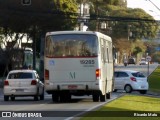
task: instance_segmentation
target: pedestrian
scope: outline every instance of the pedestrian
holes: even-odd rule
[[[29,70],[32,70],[32,66],[30,64],[28,67]]]
[[[27,65],[25,64],[27,63],[25,63],[22,68],[23,69],[28,69]]]

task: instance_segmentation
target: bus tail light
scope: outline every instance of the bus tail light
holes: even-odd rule
[[[9,84],[8,80],[5,80],[4,82],[4,86],[8,86]]]
[[[100,75],[101,75],[100,69],[96,69],[96,79],[100,79]]]
[[[45,80],[49,80],[49,70],[46,70],[45,68]]]

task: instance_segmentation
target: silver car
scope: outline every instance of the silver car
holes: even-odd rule
[[[15,97],[20,96],[33,96],[35,101],[39,100],[39,96],[41,101],[42,100],[44,99],[44,84],[40,81],[39,76],[35,70],[13,70],[9,72],[5,81],[4,82],[4,101],[8,101],[10,97],[13,102],[15,99]]]
[[[145,58],[142,58],[140,62],[139,61],[139,65],[147,65],[148,63]]]
[[[120,90],[124,90],[128,93],[131,93],[133,91],[138,91],[142,94],[145,94],[147,91],[149,87],[147,79],[148,78],[144,76],[143,73],[139,72],[140,71],[126,70],[118,70],[120,71],[115,71],[114,75],[115,79],[114,84],[114,91]]]

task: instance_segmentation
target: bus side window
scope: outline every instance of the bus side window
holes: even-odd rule
[[[106,64],[107,60],[106,47],[106,42],[103,38],[103,47],[104,51],[103,52],[104,56],[103,54],[104,58],[104,61]]]
[[[112,47],[112,43],[110,41],[109,43],[109,61],[112,62],[113,60],[113,56],[112,58],[113,54]]]
[[[109,55],[108,46],[108,42],[106,41],[104,42],[105,50],[105,55],[106,59],[105,57],[105,62],[108,63],[109,61]]]
[[[101,48],[101,51],[102,61],[105,62],[105,50],[104,41],[101,37],[101,41],[100,39],[101,43],[100,44]]]
[[[106,63],[108,61],[109,64],[109,51],[107,46],[106,52],[107,50],[106,55],[107,56]]]

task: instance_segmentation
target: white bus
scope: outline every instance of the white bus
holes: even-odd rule
[[[114,71],[112,48],[112,41],[110,37],[101,33],[97,32],[85,31],[86,32],[80,31],[61,31],[57,32],[50,32],[46,33],[45,43],[44,66],[44,72],[45,88],[47,93],[52,95],[52,100],[55,102],[65,102],[70,100],[72,95],[92,95],[93,101],[96,102],[100,101],[102,102],[107,100],[105,99],[110,99],[113,87]]]

